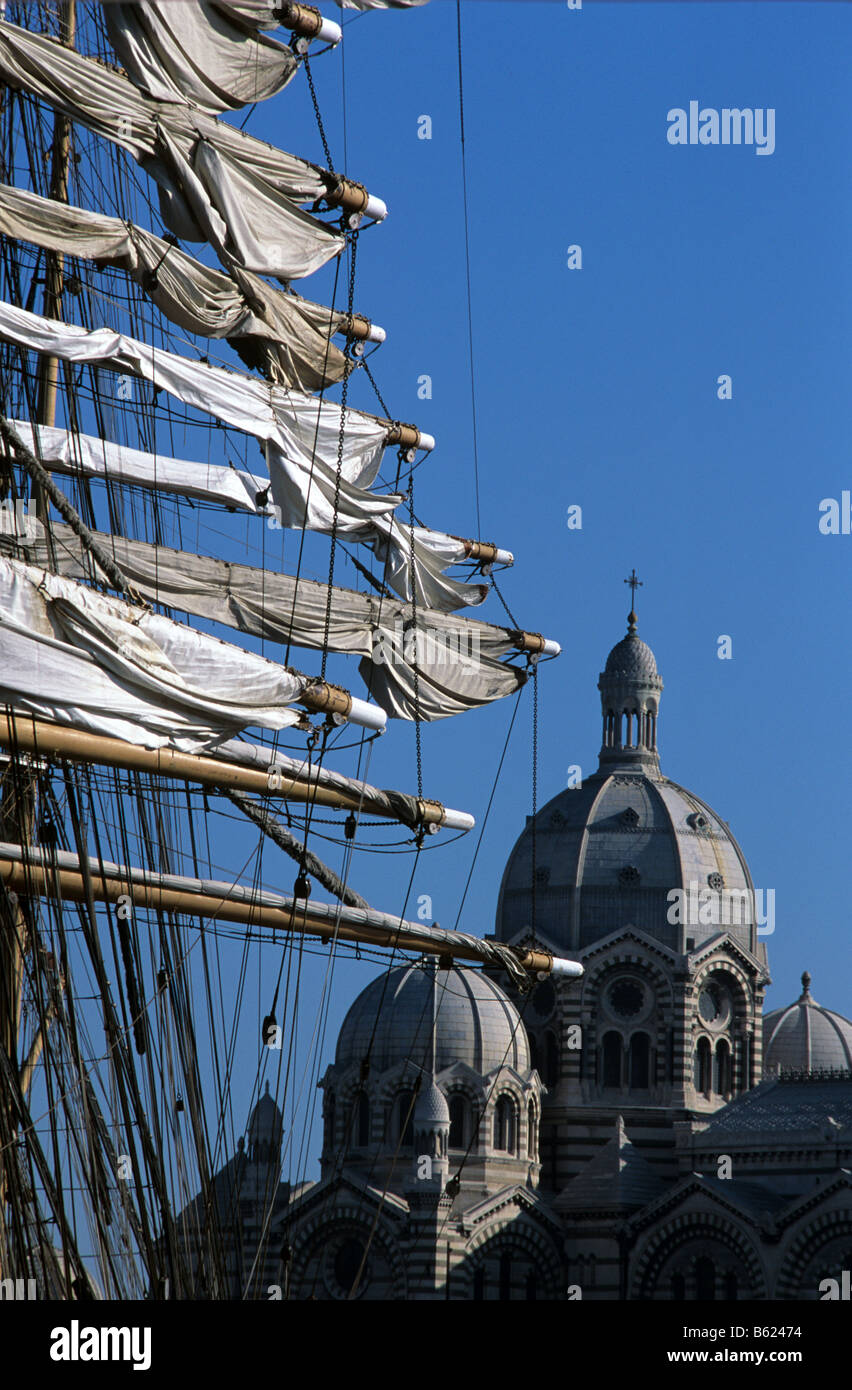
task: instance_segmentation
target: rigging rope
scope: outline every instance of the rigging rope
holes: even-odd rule
[[[328,589],[324,625],[323,646],[321,666],[321,679],[325,679],[332,607],[333,587],[343,463],[349,378],[348,372],[342,383],[334,500],[330,545]],[[353,231],[350,242],[350,258],[347,311],[350,323],[353,312],[358,236],[358,231]]]
[[[414,712],[416,759],[417,793],[418,799],[422,799],[423,793],[422,759],[422,738],[419,687],[419,635],[417,625],[417,612],[416,595],[417,576],[415,548],[414,477],[413,470],[409,476],[410,534],[410,578],[412,621],[414,640],[414,649],[411,667],[413,678]]]
[[[242,810],[245,815],[289,855],[312,874],[330,892],[348,906],[367,909],[371,905],[355,891],[346,887],[338,876],[303,844],[275,817],[271,815],[261,803],[238,790],[227,789],[226,794],[230,800]]]
[[[48,472],[16,435],[5,415],[0,411],[0,435],[6,445],[23,464],[33,480],[48,496],[62,516],[95,560],[112,585],[125,594],[133,603],[140,604],[144,602],[135,592],[120,568],[104,549],[82,520],[65,495],[56,485]]]
[[[538,664],[534,659],[532,669],[533,701],[532,754],[532,779],[531,864],[532,879],[531,886],[531,923],[532,949],[536,950],[536,911],[537,865],[536,859],[537,843],[537,828],[536,824],[537,808],[538,730]]]
[[[462,43],[461,0],[456,0],[459,109],[459,119],[463,197],[466,281],[472,424],[473,454],[477,535],[482,535],[480,504],[477,426],[472,305],[469,211],[465,141]]]

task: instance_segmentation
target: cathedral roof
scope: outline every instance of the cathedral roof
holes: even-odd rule
[[[664,1189],[663,1182],[633,1145],[627,1136],[623,1120],[619,1114],[616,1124],[616,1134],[589,1161],[584,1169],[572,1179],[555,1203],[557,1210],[574,1210],[581,1207],[642,1207],[659,1196]]]
[[[778,1212],[790,1203],[790,1193],[783,1190],[779,1191],[769,1183],[737,1179],[724,1179],[712,1174],[702,1174],[696,1179],[702,1188],[717,1196],[727,1204],[733,1205],[757,1217]]]
[[[796,1073],[789,1077],[767,1078],[753,1089],[739,1096],[713,1115],[708,1124],[695,1141],[702,1149],[722,1141],[725,1135],[765,1136],[769,1144],[777,1134],[811,1130],[823,1138],[852,1128],[852,1073],[813,1071],[809,1074]]]
[[[818,1004],[810,993],[810,975],[806,971],[802,977],[803,993],[796,1002],[784,1008],[774,1010],[764,1016],[764,1068],[767,1073],[778,1071],[811,1071],[815,1069],[852,1069],[852,1022]]]
[[[461,1061],[483,1076],[505,1064],[524,1074],[530,1070],[529,1046],[520,1015],[499,986],[478,970],[455,967],[437,973],[434,1069],[437,1073]],[[405,1060],[427,1067],[431,1056],[432,1005],[432,975],[421,963],[398,966],[380,975],[365,988],[350,1008],[339,1033],[335,1062],[341,1068],[360,1061],[369,1054],[373,1072],[381,1072]]]

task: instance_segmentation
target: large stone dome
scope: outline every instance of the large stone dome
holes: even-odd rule
[[[436,1073],[461,1061],[483,1076],[505,1064],[526,1075],[530,1068],[528,1040],[517,1010],[497,984],[478,971],[455,967],[437,972]],[[337,1041],[336,1066],[345,1067],[366,1057],[372,1038],[371,1071],[380,1073],[408,1058],[425,1066],[429,1060],[432,1017],[432,974],[420,963],[396,967],[378,977],[362,991],[346,1015]]]
[[[630,612],[628,634],[611,651],[599,681],[604,725],[599,770],[577,787],[567,787],[543,807],[535,818],[536,922],[553,946],[570,954],[630,924],[682,954],[725,929],[754,954],[757,947],[753,889],[746,861],[726,822],[702,800],[661,773],[657,748],[657,725],[662,684],[653,652],[636,634],[636,613]],[[530,819],[510,854],[501,887],[497,915],[497,936],[511,942],[530,929],[533,867],[533,823]],[[680,902],[670,896],[674,891],[683,894]]]
[[[806,972],[802,975],[803,993],[797,1001],[787,1007],[774,1010],[764,1016],[764,1071],[770,1074],[779,1071],[852,1070],[852,1022],[818,1004],[810,994],[810,975]]]
[[[660,775],[609,770],[589,778],[581,788],[564,790],[543,807],[536,817],[536,915],[553,945],[569,951],[580,949],[630,923],[677,951],[685,937],[698,943],[724,929],[754,951],[750,875],[742,852],[725,822],[697,796]],[[497,936],[509,942],[531,923],[532,829],[531,820],[512,849],[502,881],[497,916]],[[709,920],[690,920],[685,928],[667,919],[673,906],[668,894],[675,889],[685,890],[683,917],[693,901]],[[700,906],[703,891],[708,907]]]

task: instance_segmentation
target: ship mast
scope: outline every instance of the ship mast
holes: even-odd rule
[[[50,198],[62,203],[68,203],[68,175],[71,141],[71,120],[61,112],[56,112],[54,118],[51,165]],[[59,360],[54,355],[41,358],[38,405],[38,419],[41,424],[51,427],[55,424],[59,366]],[[49,251],[46,256],[44,299],[44,314],[46,318],[61,319],[64,284],[64,258],[61,252]],[[75,38],[76,20],[76,0],[63,0],[61,8],[61,36],[64,44],[72,46]],[[36,488],[37,512],[40,520],[46,520],[47,504],[41,489]]]
[[[6,1064],[22,1094],[27,1092],[35,1064],[42,1051],[53,1013],[45,1014],[22,1067],[19,1061],[22,990],[26,952],[35,946],[29,930],[24,900],[9,894],[5,928],[0,920],[0,1044],[5,1054]],[[0,824],[3,834],[27,847],[33,840],[36,792],[36,780],[11,767],[0,793]],[[17,1183],[16,1144],[17,1126],[12,1098],[0,1106],[0,1279],[6,1276],[7,1268],[13,1273],[7,1248],[7,1204]],[[68,175],[71,141],[71,121],[59,111],[54,115],[51,159],[50,198],[66,204],[68,200]],[[59,359],[51,355],[40,358],[37,412],[40,425],[55,425]],[[43,310],[46,317],[61,318],[64,281],[64,257],[60,252],[46,252]],[[74,42],[76,23],[76,0],[61,0],[60,25],[63,41],[70,46]],[[48,522],[49,503],[44,489],[37,481],[31,489],[37,516],[44,525]],[[66,1285],[70,1271],[65,1259]]]

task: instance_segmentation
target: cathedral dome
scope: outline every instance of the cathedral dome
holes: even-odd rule
[[[802,975],[803,992],[799,999],[788,1007],[774,1010],[764,1016],[764,1068],[766,1072],[785,1071],[852,1070],[852,1022],[818,1004],[810,994],[810,975],[806,972]]]
[[[483,1076],[506,1064],[525,1074],[530,1068],[528,1040],[517,1010],[497,984],[478,971],[456,967],[438,971],[434,1069],[437,1073],[461,1061]],[[432,998],[432,973],[420,963],[395,967],[370,983],[352,1004],[341,1027],[336,1050],[336,1066],[343,1067],[360,1062],[370,1051],[372,1072],[382,1072],[408,1058],[426,1067],[431,1055]]]
[[[553,947],[571,954],[630,924],[682,954],[724,930],[754,953],[757,947],[753,889],[746,861],[726,822],[702,800],[661,773],[657,749],[657,729],[662,682],[652,650],[636,635],[636,614],[630,612],[628,634],[611,650],[599,682],[604,725],[598,772],[561,791],[530,820],[512,850],[503,876],[497,914],[497,938],[512,942],[531,930],[533,872],[535,876],[536,918]]]

